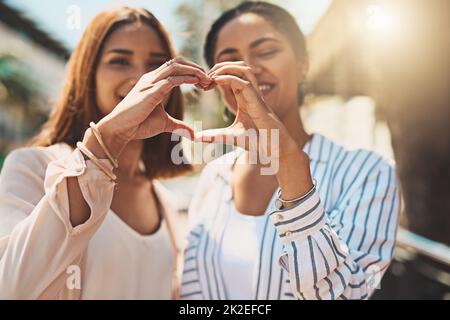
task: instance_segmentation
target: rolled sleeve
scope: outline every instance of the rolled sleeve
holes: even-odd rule
[[[79,234],[107,211],[112,200],[114,184],[105,173],[100,170],[93,162],[89,160],[85,161],[83,156],[79,150],[75,149],[70,155],[54,161],[49,164],[46,173],[44,184],[45,191],[50,205],[66,227],[68,233],[74,235]],[[84,223],[73,228],[70,222],[69,203],[66,177],[77,177],[81,191],[85,200],[89,205],[91,212],[89,219]],[[108,169],[112,171],[112,166],[107,159],[100,159]]]
[[[292,207],[283,209],[277,209],[270,214],[270,218],[284,244],[287,244],[294,240],[300,240],[315,232],[323,227],[327,221],[326,216],[317,191],[315,191],[304,199]]]
[[[85,161],[79,150],[68,152],[50,151],[43,148],[26,148],[12,152],[6,159],[0,179],[0,299],[37,299],[45,293],[45,297],[55,297],[64,290],[66,270],[70,265],[79,261],[93,236],[100,226],[110,207],[113,195],[114,183],[89,160]],[[91,210],[89,220],[73,228],[70,222],[69,201],[67,185],[67,177],[77,177],[83,196]],[[112,170],[112,166],[104,160],[105,165]]]

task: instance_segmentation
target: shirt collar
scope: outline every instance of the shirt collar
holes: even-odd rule
[[[324,136],[315,132],[308,141],[303,148],[303,151],[309,156],[310,160],[321,162],[327,162],[329,158],[329,153],[331,149],[333,142]]]

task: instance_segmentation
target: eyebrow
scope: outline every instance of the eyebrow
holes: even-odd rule
[[[121,54],[132,55],[134,51],[126,49],[114,48],[116,49],[111,49],[106,53],[116,53]],[[163,52],[151,52],[148,54],[152,57],[159,58],[168,58],[169,56],[167,53]]]
[[[254,48],[265,42],[269,41],[273,41],[274,42],[280,43],[281,42],[277,39],[272,37],[265,36],[267,37],[263,37],[254,41],[250,44],[250,48]]]
[[[258,39],[254,41],[250,44],[250,48],[252,49],[260,45],[265,42],[271,41],[279,43],[281,42],[275,38],[267,36]],[[222,50],[217,54],[216,59],[223,55],[227,54],[231,54],[236,52],[239,51],[235,48],[227,48]]]

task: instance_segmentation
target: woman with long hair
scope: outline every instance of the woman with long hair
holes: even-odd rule
[[[65,84],[60,98],[42,132],[33,139],[32,146],[13,151],[6,159],[0,178],[0,299],[118,299],[168,299],[177,295],[177,254],[179,250],[174,229],[174,209],[170,207],[168,194],[157,179],[163,177],[173,177],[190,169],[189,165],[175,165],[171,158],[171,150],[178,142],[172,141],[170,133],[176,131],[192,139],[193,130],[182,122],[183,102],[179,85],[185,83],[205,87],[212,82],[200,67],[181,58],[176,58],[166,31],[156,18],[146,9],[120,7],[99,13],[89,25],[69,61]]]
[[[226,104],[227,112],[235,116],[234,122],[229,128],[208,130],[195,136],[201,142],[226,142],[242,147],[209,164],[205,167],[189,210],[190,231],[185,254],[181,297],[187,299],[367,299],[374,291],[391,260],[395,242],[399,205],[399,196],[394,169],[377,154],[364,150],[348,150],[320,134],[307,134],[298,110],[303,100],[301,86],[308,73],[308,58],[305,38],[291,15],[280,7],[262,2],[246,2],[222,14],[213,24],[207,35],[204,51],[205,58],[211,70],[208,74],[218,86]]]

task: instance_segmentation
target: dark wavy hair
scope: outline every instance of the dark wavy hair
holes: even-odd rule
[[[287,37],[291,45],[298,60],[307,60],[308,56],[305,36],[298,26],[294,17],[284,9],[278,6],[266,2],[258,1],[246,1],[241,4],[224,12],[212,25],[206,36],[203,53],[205,61],[210,68],[215,64],[214,58],[218,36],[219,32],[227,23],[244,14],[251,13],[261,16],[268,22],[278,31]],[[299,85],[298,92],[298,98],[299,106],[303,104],[305,95],[303,85]],[[233,118],[227,108],[224,113],[227,118]]]
[[[288,39],[298,59],[302,59],[307,58],[306,40],[304,35],[298,26],[294,17],[284,9],[278,6],[266,2],[256,1],[247,1],[231,9],[224,12],[212,25],[207,34],[204,46],[204,57],[210,68],[214,65],[214,59],[215,49],[219,32],[230,21],[246,13],[253,13],[262,17],[266,20],[277,30],[284,34]]]

